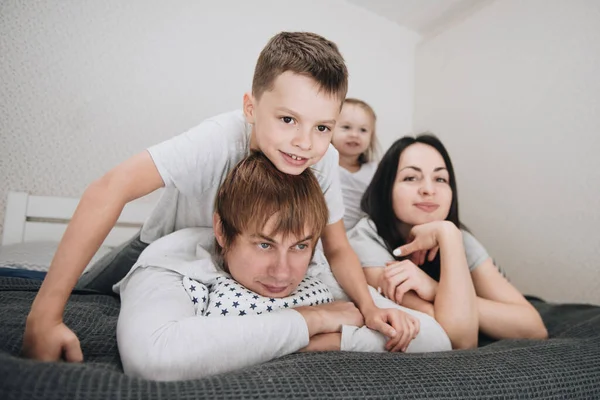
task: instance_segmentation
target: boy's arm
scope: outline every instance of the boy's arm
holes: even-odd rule
[[[342,220],[337,221],[339,222],[327,225],[321,239],[322,241],[325,255],[331,267],[334,276],[347,295],[353,300],[365,318],[365,322],[368,327],[376,330],[389,337],[394,337],[396,333],[395,329],[385,321],[389,321],[389,314],[397,310],[385,309],[381,309],[376,306],[368,290],[367,282],[358,258],[348,241]]]
[[[60,243],[45,279],[33,303],[27,320],[23,344],[23,351],[26,356],[45,361],[54,361],[60,359],[63,354],[68,361],[82,361],[82,356],[77,338],[62,322],[63,312],[69,296],[83,270],[96,252],[116,222],[126,203],[143,196],[163,186],[163,181],[149,153],[145,151],[130,158],[113,169],[86,189]]]

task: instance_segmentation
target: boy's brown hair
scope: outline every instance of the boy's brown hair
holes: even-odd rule
[[[343,105],[354,105],[359,107],[363,109],[372,118],[373,124],[373,130],[369,146],[366,151],[359,156],[358,161],[361,165],[376,159],[378,154],[378,143],[376,135],[376,122],[377,118],[376,114],[371,106],[366,102],[362,100],[354,98],[346,98],[343,103]]]
[[[258,100],[265,91],[272,90],[275,79],[280,75],[287,71],[313,78],[325,93],[344,99],[348,88],[348,70],[336,44],[315,33],[305,32],[281,32],[270,39],[260,54],[255,68],[252,86],[252,93]]]
[[[261,233],[266,223],[274,214],[278,214],[278,221],[269,237],[282,233],[285,237],[290,234],[299,237],[305,234],[313,234],[313,246],[321,235],[328,221],[328,208],[321,187],[309,168],[297,176],[280,172],[262,152],[253,151],[250,155],[241,161],[232,169],[219,189],[215,201],[215,211],[219,216],[225,244],[224,248],[216,242],[216,253],[222,257],[240,233]],[[306,227],[310,232],[304,232]]]

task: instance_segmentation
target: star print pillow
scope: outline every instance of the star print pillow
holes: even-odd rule
[[[198,315],[204,315],[208,306],[209,294],[207,287],[203,284],[184,275],[182,283],[193,304],[197,316]]]
[[[333,298],[327,286],[314,277],[305,277],[296,290],[289,296],[282,298],[271,298],[262,296],[249,290],[230,277],[221,276],[216,279],[214,284],[208,285],[208,302],[202,301],[206,296],[205,292],[200,293],[198,289],[205,286],[187,277],[184,278],[184,284],[198,315],[213,316],[243,316],[251,314],[258,315],[277,311],[282,309],[316,305],[332,302]],[[190,291],[193,286],[195,291]]]

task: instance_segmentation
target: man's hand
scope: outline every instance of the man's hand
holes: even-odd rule
[[[359,310],[352,302],[342,301],[335,301],[335,302],[314,306],[302,306],[293,309],[302,315],[306,321],[310,337],[318,334],[327,333],[340,333],[343,325],[348,325],[360,327],[364,325],[364,321],[363,316]]]
[[[34,320],[30,315],[27,320],[23,341],[23,347],[22,351],[24,356],[41,361],[57,361],[63,359],[70,362],[83,362],[83,356],[79,341],[75,333],[68,328],[62,321],[56,322],[43,322]]]
[[[340,351],[341,347],[341,333],[328,333],[318,334],[311,337],[308,346],[307,346],[300,350],[300,352],[306,352],[329,351]]]

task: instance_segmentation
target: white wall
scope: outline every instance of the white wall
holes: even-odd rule
[[[522,291],[556,301],[590,302],[600,303],[600,2],[594,0],[498,0],[456,26],[419,45],[416,52],[415,111],[414,130],[433,130],[447,144],[458,174],[461,211],[463,219],[499,261]]]
[[[387,147],[395,137],[410,132],[412,125],[414,46],[420,37],[412,32],[344,1],[201,1],[190,0],[169,3],[157,0],[105,1],[85,0],[65,2],[4,0],[0,5],[0,232],[7,190],[20,190],[39,195],[80,196],[88,184],[121,161],[151,145],[184,131],[209,116],[241,107],[243,93],[250,89],[254,65],[260,51],[271,36],[282,30],[301,30],[317,32],[336,42],[346,59],[351,76],[349,95],[363,98],[374,106],[379,116],[379,131],[383,145]]]

